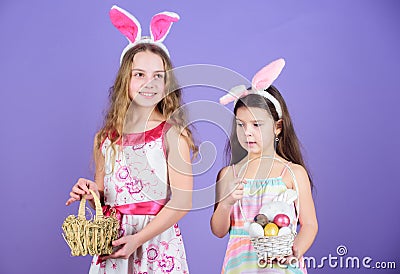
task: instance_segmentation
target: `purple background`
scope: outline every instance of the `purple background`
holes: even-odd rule
[[[143,34],[148,34],[148,24],[152,15],[163,10],[177,11],[182,20],[175,24],[166,41],[175,66],[201,63],[225,66],[250,78],[261,67],[277,57],[286,57],[287,66],[276,84],[286,98],[316,185],[315,200],[320,228],[314,244],[306,255],[319,259],[330,254],[336,257],[336,247],[343,243],[348,249],[348,256],[370,256],[375,261],[396,261],[398,271],[400,264],[399,254],[400,248],[398,208],[400,186],[397,174],[400,131],[398,119],[400,42],[399,31],[399,1],[385,1],[271,1],[260,0],[244,1],[23,1],[2,0],[0,4],[0,55],[1,183],[2,216],[0,220],[1,240],[0,273],[87,273],[90,257],[73,258],[61,236],[61,223],[68,214],[77,212],[77,203],[69,208],[64,205],[71,187],[78,177],[92,177],[91,154],[94,133],[101,127],[102,113],[107,103],[108,89],[112,84],[118,67],[119,54],[127,42],[109,22],[108,11],[114,3],[131,11],[142,22]],[[228,237],[221,240],[211,234],[209,224],[212,207],[190,212],[180,223],[185,242],[191,273],[219,273]],[[207,173],[195,178],[196,188],[212,184],[218,171],[223,165],[221,155],[225,137],[217,127],[209,123],[197,123],[199,141],[213,142],[218,150],[217,161]],[[185,92],[185,102],[201,99],[216,100],[222,93],[217,90],[198,88]],[[359,270],[327,267],[321,269],[310,269],[309,273],[357,272],[364,273],[366,269]],[[395,270],[380,270],[379,273],[395,273]]]

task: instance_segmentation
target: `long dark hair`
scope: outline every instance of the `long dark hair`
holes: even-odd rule
[[[286,103],[277,88],[271,85],[266,91],[276,98],[281,106],[282,112],[282,122],[281,131],[278,136],[279,140],[276,149],[276,153],[281,157],[286,160],[304,167],[309,177],[311,188],[313,188],[313,183],[309,172],[304,161],[300,147],[300,143],[295,132],[294,128]],[[255,107],[267,110],[270,114],[275,122],[279,121],[279,117],[275,107],[268,99],[258,94],[251,93],[239,99],[234,108],[234,114],[237,115],[237,110],[241,107]],[[227,142],[225,149],[225,154],[227,163],[232,164],[236,164],[247,155],[247,152],[239,143],[236,132],[236,122],[234,118],[232,126],[232,131],[230,141]]]

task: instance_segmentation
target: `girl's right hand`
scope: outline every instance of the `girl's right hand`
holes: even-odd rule
[[[94,198],[93,197],[89,191],[89,189],[90,189],[96,193],[99,198],[100,196],[97,184],[94,182],[90,180],[84,178],[80,178],[77,182],[72,188],[72,190],[70,193],[70,197],[66,202],[67,206],[71,204],[76,201],[80,201],[82,196],[86,194],[85,198],[88,200],[92,200]]]
[[[240,178],[234,178],[228,189],[229,190],[225,193],[230,196],[228,196],[220,202],[222,203],[229,206],[233,206],[236,202],[238,200],[242,199],[244,191],[244,187],[243,184],[247,182],[246,181]]]

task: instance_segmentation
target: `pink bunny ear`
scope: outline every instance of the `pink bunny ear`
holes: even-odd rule
[[[255,89],[258,90],[263,90],[269,87],[277,78],[285,65],[285,60],[281,58],[279,59],[274,61],[269,64],[256,73],[252,80],[252,84]]]
[[[133,43],[141,38],[141,28],[140,24],[136,18],[131,14],[115,5],[111,8],[110,13],[110,17],[113,24],[131,43]]]
[[[170,12],[162,12],[153,16],[150,24],[150,28],[151,38],[156,42],[163,42],[166,37],[171,27],[173,22],[177,22],[180,18],[176,13]]]
[[[230,89],[229,93],[228,93],[220,98],[219,100],[220,104],[225,105],[238,99],[239,98],[248,94],[248,91],[244,85],[238,85],[240,86],[236,86],[231,89]]]

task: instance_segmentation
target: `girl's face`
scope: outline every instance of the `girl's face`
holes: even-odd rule
[[[255,107],[238,107],[236,114],[236,124],[237,122],[236,132],[240,145],[246,150],[248,151],[249,155],[272,155],[274,152],[274,144],[275,134],[279,134],[279,130],[276,129],[275,123],[268,111],[264,109]]]
[[[154,107],[157,103],[161,101],[164,95],[165,81],[165,73],[163,61],[160,56],[148,51],[142,51],[144,52],[139,52],[134,56],[132,66],[132,75],[129,87],[129,96],[133,103],[143,107]]]

